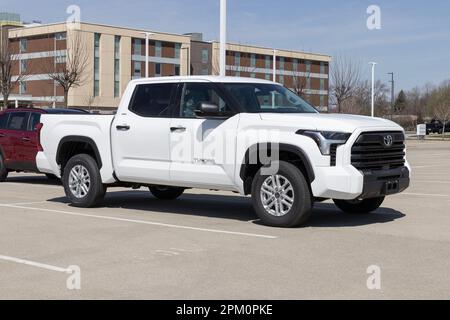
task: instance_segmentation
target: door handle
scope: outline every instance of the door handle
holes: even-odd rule
[[[178,127],[171,127],[170,130],[172,132],[182,132],[186,131],[186,127],[180,126],[176,126]]]
[[[22,140],[26,142],[30,142],[31,140],[31,139],[27,137],[23,137]]]
[[[117,130],[122,131],[127,131],[131,128],[130,127],[129,125],[117,125],[116,128]]]

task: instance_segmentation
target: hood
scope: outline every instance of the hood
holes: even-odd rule
[[[299,129],[312,129],[322,131],[331,131],[352,132],[359,128],[385,128],[391,130],[403,130],[403,128],[391,121],[386,119],[363,116],[342,114],[331,114],[309,113],[295,113],[291,114],[271,113],[261,113],[260,116],[263,121],[280,122],[291,126],[294,125],[299,127]]]

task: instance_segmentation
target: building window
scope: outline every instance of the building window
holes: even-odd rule
[[[175,65],[175,75],[178,76],[180,75],[180,65]]]
[[[265,56],[265,67],[266,69],[270,69],[271,67],[271,57],[269,56]]]
[[[280,84],[284,84],[284,77],[285,76],[281,75],[279,77],[279,82]]]
[[[24,81],[20,81],[19,88],[19,94],[25,94],[27,91],[27,83]]]
[[[306,66],[306,71],[307,73],[311,73],[311,61],[307,61],[305,62]]]
[[[325,99],[325,96],[321,95],[320,98],[320,105],[321,109],[323,107],[325,107],[325,101],[324,103]]]
[[[208,75],[209,73],[209,72],[208,68],[203,68],[201,71],[201,75]]]
[[[271,80],[271,74],[266,73],[268,74],[265,75],[265,79],[267,80]]]
[[[55,39],[58,40],[65,40],[67,37],[67,33],[65,32],[59,32],[61,33],[56,33],[55,35]]]
[[[285,64],[285,59],[284,57],[280,57],[279,60],[279,66],[280,70],[284,70]]]
[[[256,68],[256,54],[251,54],[250,62],[250,66],[253,68]]]
[[[251,79],[252,78],[256,78],[256,72],[255,74],[254,72],[250,74]]]
[[[155,56],[157,57],[161,57],[162,55],[162,45],[161,41],[156,41],[155,44]]]
[[[320,79],[320,90],[325,90],[325,80],[324,79]]]
[[[235,55],[235,66],[240,66],[241,59],[241,55],[240,52],[236,52]]]
[[[121,37],[119,36],[115,36],[114,49],[114,97],[119,97],[120,95],[120,45]]]
[[[155,76],[157,77],[161,76],[161,65],[160,63],[156,63],[155,66]]]
[[[142,75],[142,65],[140,61],[135,61],[134,64],[134,70],[133,75],[134,73],[134,78],[140,78]]]
[[[207,49],[202,49],[202,53],[201,62],[204,64],[208,63],[209,59],[209,50]]]
[[[298,61],[297,59],[293,59],[293,71],[298,71]]]
[[[95,33],[94,38],[94,97],[99,96],[100,92],[100,51],[99,53],[100,45],[100,39],[101,35],[99,33]]]
[[[28,61],[25,59],[21,60],[20,61],[20,73],[24,73],[27,72]]]
[[[175,58],[177,59],[181,58],[180,57],[181,44],[177,43],[175,45]]]
[[[306,79],[306,89],[309,89],[307,90],[311,89],[311,78],[308,76]]]
[[[134,39],[133,48],[135,56],[136,55],[142,55],[142,40],[140,39]]]
[[[56,63],[66,63],[67,59],[67,52],[65,51],[61,51],[57,53],[56,58]]]
[[[321,74],[325,74],[325,63],[324,62],[320,62],[320,72]]]
[[[27,40],[26,38],[22,38],[21,40],[20,38],[20,53],[24,53],[27,52]]]

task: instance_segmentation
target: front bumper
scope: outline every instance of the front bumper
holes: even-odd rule
[[[388,170],[373,171],[365,173],[364,172],[363,192],[358,198],[362,199],[373,198],[399,193],[403,191],[409,187],[410,181],[410,174],[409,170],[406,166],[400,168]]]

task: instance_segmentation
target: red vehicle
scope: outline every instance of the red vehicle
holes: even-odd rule
[[[39,125],[41,114],[76,114],[87,113],[86,111],[74,109],[35,109],[27,108],[25,109],[9,109],[0,113],[0,182],[5,181],[9,172],[13,171],[20,172],[38,172],[35,160],[39,145],[38,139],[39,133]],[[47,178],[54,179],[54,176],[48,175]]]

